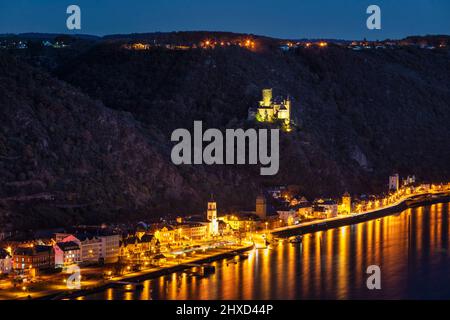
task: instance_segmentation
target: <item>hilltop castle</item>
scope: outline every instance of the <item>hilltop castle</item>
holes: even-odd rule
[[[259,106],[256,108],[250,108],[248,111],[248,119],[253,120],[255,119],[260,122],[271,122],[277,120],[282,120],[287,125],[289,125],[290,121],[291,102],[289,98],[285,99],[279,97],[273,98],[272,93],[272,89],[262,89],[262,101],[259,102]]]

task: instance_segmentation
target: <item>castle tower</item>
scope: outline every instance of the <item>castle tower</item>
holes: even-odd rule
[[[207,212],[207,220],[209,223],[209,236],[213,236],[218,235],[219,231],[218,225],[217,214],[217,205],[215,201],[211,195],[211,199],[208,203]]]
[[[272,89],[263,89],[263,97],[262,106],[266,107],[270,107],[272,103]]]
[[[287,116],[288,114],[286,121],[287,119],[287,123],[290,123],[291,113],[291,101],[289,95],[287,99],[285,102],[285,106],[287,110]]]
[[[342,198],[342,213],[346,214],[350,214],[351,212],[351,197],[349,193],[347,192],[345,192]]]
[[[262,219],[266,219],[267,215],[267,208],[266,199],[263,194],[261,194],[257,196],[256,201],[256,215]]]

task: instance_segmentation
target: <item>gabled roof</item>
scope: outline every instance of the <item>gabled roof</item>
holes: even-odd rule
[[[78,250],[80,249],[77,243],[70,241],[68,242],[61,242],[57,243],[57,246],[63,251],[67,251]]]
[[[121,242],[122,245],[131,245],[136,244],[140,241],[139,240],[136,236],[132,235],[131,235],[127,237],[124,237]]]
[[[0,248],[0,259],[5,259],[9,257],[10,259],[11,255],[9,253],[9,252],[2,248]]]
[[[35,255],[41,253],[51,253],[51,252],[53,249],[53,247],[51,246],[35,245],[37,246],[29,247],[19,247],[15,249],[14,254],[15,255],[23,255],[30,256]]]
[[[296,205],[291,207],[292,209],[297,210],[301,208],[305,208],[312,207],[312,204],[308,202],[302,202]]]
[[[146,234],[142,236],[140,240],[141,243],[148,243],[152,241],[154,237],[153,235]]]
[[[326,210],[326,208],[322,206],[315,206],[313,208],[315,213],[316,212],[325,212]]]

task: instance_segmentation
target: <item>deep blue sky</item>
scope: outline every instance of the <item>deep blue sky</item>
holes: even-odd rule
[[[100,35],[118,33],[192,30],[229,31],[251,33],[286,38],[311,38],[372,39],[399,38],[409,35],[440,34],[450,34],[450,0],[280,0],[112,0],[0,0],[0,33],[41,32],[69,32],[66,28],[66,7],[71,4],[80,5],[82,13],[82,29],[80,33]],[[371,4],[378,4],[382,10],[382,31],[371,31],[366,28],[366,7]]]

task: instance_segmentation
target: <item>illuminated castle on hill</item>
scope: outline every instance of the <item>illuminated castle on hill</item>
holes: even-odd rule
[[[262,96],[263,100],[259,102],[259,107],[255,109],[256,108],[250,108],[248,112],[248,117],[250,121],[255,119],[260,122],[271,122],[277,120],[281,120],[287,125],[289,125],[290,121],[291,102],[289,98],[283,99],[278,97],[273,99],[272,93],[272,89],[262,89]]]

